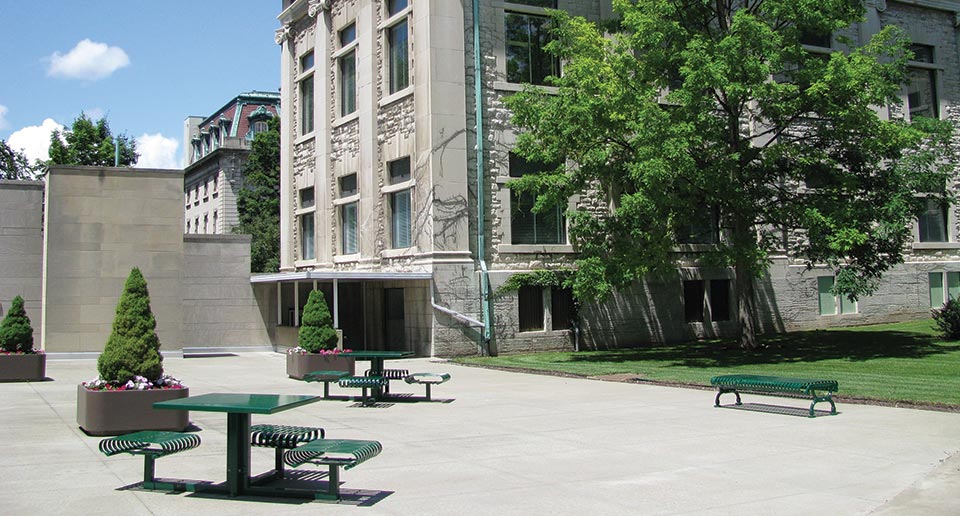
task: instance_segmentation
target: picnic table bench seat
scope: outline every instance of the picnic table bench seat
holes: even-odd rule
[[[365,370],[365,376],[382,376],[386,381],[383,388],[385,393],[389,393],[389,380],[400,380],[409,375],[409,371],[405,369],[384,369],[378,372],[371,369]]]
[[[144,456],[144,473],[143,488],[148,489],[176,489],[174,484],[157,482],[155,476],[155,459],[195,448],[202,442],[198,434],[168,431],[139,431],[132,433],[104,439],[99,442],[99,450],[107,456],[111,456],[121,453]]]
[[[324,428],[283,425],[259,424],[250,426],[250,440],[252,446],[274,448],[276,452],[275,459],[275,470],[277,478],[284,478],[284,466],[283,455],[284,451],[293,449],[302,444],[324,438],[325,434]]]
[[[349,470],[378,455],[382,450],[382,445],[379,441],[335,439],[320,439],[312,441],[285,453],[284,458],[286,464],[292,467],[296,467],[309,463],[328,466],[328,485],[327,498],[340,499],[339,486],[339,467]]]
[[[434,385],[438,385],[444,383],[450,379],[451,377],[449,373],[415,373],[404,376],[404,381],[408,384],[421,384],[425,386],[426,392],[426,400],[431,401],[431,387]]]
[[[339,382],[340,379],[346,377],[351,376],[351,374],[345,371],[340,371],[334,370],[332,371],[324,370],[310,372],[304,375],[303,380],[306,382],[323,382],[324,386],[324,399],[329,399],[329,384],[332,382]]]
[[[815,417],[814,407],[818,402],[825,401],[831,404],[831,414],[836,415],[836,407],[831,395],[839,390],[837,380],[807,379],[773,376],[733,374],[711,377],[711,384],[717,388],[717,394],[715,400],[715,406],[720,407],[720,395],[731,392],[736,395],[736,405],[741,405],[740,391],[764,395],[781,395],[794,396],[812,399],[809,411],[809,417]]]
[[[381,376],[347,376],[339,379],[338,383],[340,387],[347,388],[362,388],[362,398],[366,404],[368,398],[367,393],[368,389],[382,388],[387,384],[387,380]]]

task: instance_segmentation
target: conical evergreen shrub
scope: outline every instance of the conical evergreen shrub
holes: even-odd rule
[[[18,295],[12,301],[11,306],[2,322],[0,325],[0,348],[8,352],[15,352],[32,353],[34,343],[33,336],[33,328],[24,308],[24,300]]]
[[[102,380],[112,383],[124,383],[139,375],[151,381],[159,380],[163,373],[162,358],[159,352],[160,342],[155,330],[156,322],[150,306],[150,301],[146,282],[139,268],[134,268],[127,279],[117,307],[111,334],[98,361],[98,371]]]
[[[332,317],[325,301],[323,292],[319,290],[312,290],[309,295],[308,300],[303,312],[298,337],[298,345],[308,352],[314,353],[335,348],[338,340],[336,331],[333,327]]]

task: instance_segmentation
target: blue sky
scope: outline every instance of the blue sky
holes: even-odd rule
[[[67,126],[83,111],[95,119],[105,115],[114,133],[124,133],[137,139],[141,158],[138,167],[181,168],[183,120],[190,115],[208,116],[239,93],[254,90],[279,91],[280,47],[273,42],[282,0],[166,0],[162,1],[62,0],[41,2],[0,0],[0,138],[34,158],[44,158],[51,130],[58,125]]]

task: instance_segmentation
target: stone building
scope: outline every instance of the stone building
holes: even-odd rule
[[[267,130],[269,120],[279,115],[280,93],[252,91],[238,95],[208,117],[190,116],[185,119],[183,140],[185,234],[229,234],[239,221],[236,204],[237,192],[242,186],[242,168],[250,151],[251,142],[256,134]]]
[[[515,273],[567,265],[575,255],[562,209],[534,215],[529,202],[509,192],[507,181],[530,171],[530,165],[510,153],[515,137],[503,99],[528,83],[540,83],[563,66],[543,52],[545,8],[559,8],[595,21],[613,17],[609,0],[283,0],[277,39],[282,56],[281,217],[281,271],[252,281],[277,284],[277,319],[282,327],[295,328],[309,289],[324,289],[349,348],[411,349],[422,356],[619,346],[730,334],[734,330],[732,270],[697,267],[683,258],[697,249],[678,249],[676,272],[648,278],[602,303],[583,306],[575,317],[569,291],[531,286],[502,294],[496,289]],[[887,274],[878,292],[855,303],[828,294],[834,278],[827,270],[810,270],[784,253],[776,256],[757,290],[761,328],[778,331],[925,317],[949,295],[960,292],[960,249],[956,209],[933,205],[914,228],[915,236],[904,263]],[[880,109],[880,116],[928,115],[957,119],[960,82],[956,24],[960,2],[942,0],[870,1],[865,20],[843,34],[861,42],[887,24],[901,25],[914,40],[916,60],[910,63],[911,84],[903,89],[904,113]],[[811,45],[815,53],[840,48],[835,37]],[[569,198],[569,208],[591,201],[586,194]],[[570,319],[578,319],[581,331],[575,331]]]

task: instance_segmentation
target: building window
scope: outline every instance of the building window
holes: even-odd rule
[[[352,174],[341,177],[339,181],[340,185],[340,197],[342,198],[349,197],[358,193],[357,178],[357,174]]]
[[[715,322],[724,321],[729,321],[731,317],[730,289],[731,283],[729,279],[714,279],[709,282],[709,298],[710,319]]]
[[[357,229],[358,231],[358,202],[353,202],[341,206],[342,254],[354,254],[358,252]]]
[[[268,123],[264,121],[256,121],[253,125],[253,135],[260,133],[268,131]]]
[[[685,322],[704,322],[704,282],[701,280],[687,280],[683,282],[683,291],[684,313]]]
[[[519,328],[519,332],[538,331],[544,330],[544,318],[543,295],[542,288],[537,286],[521,286],[518,290]]]
[[[410,164],[410,157],[406,157],[391,162],[388,164],[389,180],[389,184],[396,184],[409,181],[411,177]]]
[[[408,0],[387,0],[388,12],[388,16],[393,16],[399,13],[405,9],[408,4]]]
[[[203,219],[203,231],[204,235],[209,233],[208,226],[209,217],[208,214],[204,214]]]
[[[831,47],[832,34],[830,32],[824,33],[819,33],[805,30],[801,30],[799,37],[799,42],[805,46],[830,49]]]
[[[545,208],[538,213],[534,213],[535,196],[527,193],[522,194],[515,192],[511,192],[511,244],[531,244],[536,245],[567,244],[566,235],[565,207],[555,206]],[[536,174],[551,166],[529,161],[511,153],[509,157],[509,173],[511,177],[522,177],[529,174]]]
[[[551,308],[552,330],[564,330],[572,328],[572,322],[576,317],[576,312],[575,303],[572,290],[568,288],[551,287]]]
[[[304,260],[313,260],[315,257],[315,235],[314,212],[310,212],[300,216],[301,250],[301,258]]]
[[[392,237],[391,246],[393,249],[411,247],[411,190],[407,189],[390,194],[391,220],[391,233]]]
[[[338,58],[338,64],[340,97],[340,116],[345,116],[352,113],[356,110],[356,49],[349,51]],[[345,48],[351,45],[356,39],[356,24],[352,23],[339,31],[339,39],[341,48]]]
[[[186,233],[189,234],[191,229],[191,222],[192,221],[188,220],[186,222]]]
[[[925,211],[918,217],[919,242],[948,242],[947,226],[948,214],[947,204],[939,199],[927,198],[925,201]]]
[[[310,70],[314,67],[314,52],[310,51],[302,56],[300,59],[300,73],[306,72]]]
[[[305,135],[314,131],[314,90],[313,75],[301,81],[299,86],[300,100],[300,110],[301,108],[300,119],[301,129],[300,134]]]
[[[215,210],[212,215],[213,233],[217,233],[218,231],[218,212]]]
[[[851,300],[847,295],[835,295],[832,291],[835,280],[834,276],[821,276],[817,278],[820,316],[828,316],[840,314],[852,314],[858,312],[858,302]]]
[[[934,58],[934,46],[914,44],[909,47],[914,55],[908,68],[907,105],[911,119],[916,116],[921,116],[931,118],[939,118],[939,101],[937,87],[937,71]]]
[[[948,299],[960,299],[960,272],[933,272],[928,274],[929,282],[929,298],[931,308],[941,308]],[[946,289],[944,287],[946,282]]]
[[[677,242],[683,244],[715,244],[719,243],[720,237],[720,214],[718,209],[705,206],[703,209],[693,214],[696,220],[690,224],[682,225],[677,230]]]
[[[311,208],[315,206],[315,192],[313,187],[308,187],[300,190],[300,209],[304,209]]]
[[[199,216],[194,219],[194,234],[198,234],[199,233],[200,221]]]
[[[388,64],[389,93],[392,94],[402,90],[409,86],[409,59],[408,36],[408,24],[406,19],[387,28]]]
[[[546,77],[559,75],[560,66],[558,58],[546,52],[544,48],[550,40],[548,32],[549,19],[545,16],[513,12],[507,12],[505,17],[506,61],[506,69],[507,81],[513,83],[528,83],[538,85],[545,84]],[[555,7],[555,2],[513,2],[534,5],[550,4],[545,7]]]

